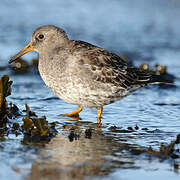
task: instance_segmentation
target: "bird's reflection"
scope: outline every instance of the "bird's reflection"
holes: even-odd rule
[[[121,152],[127,145],[118,143],[110,136],[106,136],[101,129],[102,128],[97,128],[97,124],[90,122],[77,121],[77,122],[73,124],[69,123],[65,124],[60,128],[60,132],[50,143],[46,145],[45,149],[40,152],[41,158],[37,159],[35,163],[32,165],[31,172],[29,175],[29,179],[40,179],[44,178],[49,179],[83,179],[88,176],[103,176],[107,174],[113,170],[111,169],[120,165],[122,161],[118,161],[118,158],[116,157],[117,164],[112,162],[113,160],[111,158],[115,156],[116,152]],[[129,163],[132,167],[133,162],[127,162],[127,166]],[[124,161],[122,164],[126,164]]]
[[[96,123],[85,121],[74,121],[72,122],[68,121],[59,127],[59,133],[56,137],[52,139],[50,143],[46,144],[39,154],[39,158],[35,160],[35,161],[31,168],[31,171],[28,177],[30,179],[56,179],[60,180],[73,179],[85,179],[88,177],[106,176],[116,168],[125,169],[132,169],[143,168],[143,163],[138,164],[137,159],[147,162],[147,161],[151,162],[153,157],[151,156],[145,157],[139,156],[144,153],[147,155],[148,151],[143,146],[136,144],[137,134],[138,134],[139,127],[137,126],[125,129],[116,127],[115,126],[109,127],[105,125],[98,127]],[[154,155],[158,153],[151,151],[149,154]],[[147,130],[145,134],[152,132]],[[139,135],[143,136],[142,131]],[[134,137],[134,143],[131,142]],[[134,132],[136,136],[132,136]],[[160,151],[158,154],[160,155]]]

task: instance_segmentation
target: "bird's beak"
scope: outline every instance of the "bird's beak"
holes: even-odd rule
[[[29,43],[26,47],[14,56],[9,60],[9,64],[15,61],[17,61],[15,60],[27,53],[31,51],[34,51],[34,48],[32,44],[33,43]]]

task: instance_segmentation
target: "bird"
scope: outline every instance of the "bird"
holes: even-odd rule
[[[151,74],[133,66],[129,65],[126,61],[116,54],[105,49],[81,40],[70,40],[63,29],[53,25],[44,25],[37,28],[32,35],[31,42],[22,50],[10,59],[9,63],[13,62],[23,55],[31,51],[35,51],[39,53],[39,61],[38,68],[41,76],[47,86],[61,99],[68,103],[78,105],[77,110],[63,115],[64,116],[73,117],[78,116],[84,107],[97,109],[97,123],[101,125],[101,119],[104,106],[115,102],[129,95],[140,88],[152,84],[167,83],[161,76]]]

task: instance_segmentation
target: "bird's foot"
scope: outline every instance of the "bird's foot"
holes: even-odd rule
[[[79,113],[81,112],[83,108],[80,106],[79,105],[78,109],[70,113],[64,114],[60,114],[63,116],[69,117],[76,120],[81,120],[80,116],[79,118]]]
[[[101,118],[103,110],[103,108],[97,108],[97,121],[98,125],[101,125]]]
[[[97,124],[100,125],[101,123],[101,117],[97,117]]]
[[[61,114],[61,116],[69,117],[70,118],[74,120],[81,120],[80,116],[78,115],[80,114],[74,114],[70,116],[67,114]]]
[[[67,114],[61,114],[61,116],[72,117],[77,117],[75,118],[79,117],[79,114],[78,113],[74,114],[69,113]]]

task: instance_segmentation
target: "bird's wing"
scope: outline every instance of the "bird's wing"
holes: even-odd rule
[[[84,67],[90,71],[95,81],[100,81],[104,83],[110,83],[117,86],[121,86],[121,87],[126,89],[131,87],[134,85],[138,85],[143,86],[149,83],[151,78],[151,75],[139,69],[134,67],[130,67],[125,60],[124,60],[117,55],[108,51],[98,47],[82,41],[75,41],[75,49],[79,48],[78,52],[80,53],[81,51],[81,57],[80,62]]]

